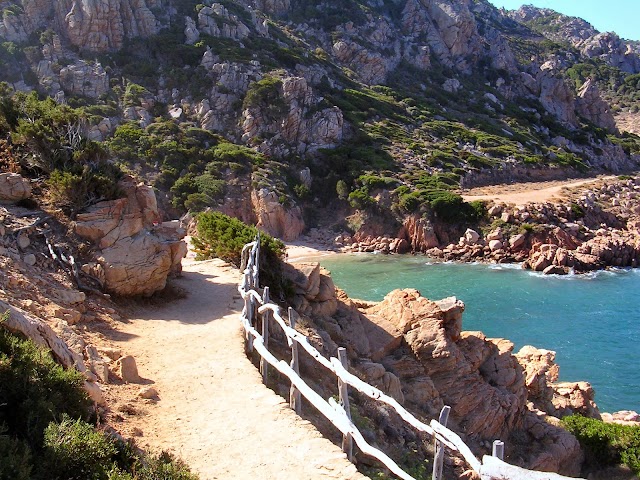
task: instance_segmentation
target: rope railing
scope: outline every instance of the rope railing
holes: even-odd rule
[[[503,462],[504,443],[498,441],[494,442],[494,457],[484,456],[482,461],[478,460],[471,450],[457,434],[446,427],[450,407],[445,406],[438,421],[434,419],[427,424],[419,420],[394,399],[377,388],[363,381],[348,371],[346,351],[342,346],[338,350],[338,357],[325,358],[309,341],[307,337],[294,328],[299,315],[292,308],[288,308],[288,322],[284,319],[281,307],[270,302],[268,286],[264,288],[262,296],[258,293],[260,240],[258,235],[256,240],[244,246],[242,256],[243,279],[238,290],[244,302],[241,319],[247,341],[246,348],[249,353],[255,350],[261,356],[260,369],[266,384],[268,364],[288,378],[291,383],[290,396],[290,407],[301,414],[300,394],[331,422],[343,435],[342,449],[351,461],[352,440],[364,454],[375,458],[399,478],[406,480],[415,480],[382,451],[368,444],[351,419],[347,386],[352,387],[365,396],[390,406],[407,423],[417,430],[433,437],[436,449],[433,467],[433,480],[442,480],[443,452],[444,446],[460,454],[468,465],[485,480],[501,478],[515,480],[528,478],[569,479],[556,474],[545,474],[522,469]],[[302,379],[299,372],[298,345],[314,360],[335,375],[338,381],[339,403],[332,398],[325,400]],[[268,349],[270,319],[280,326],[291,349],[291,364],[276,358]],[[261,315],[262,334],[255,328]]]

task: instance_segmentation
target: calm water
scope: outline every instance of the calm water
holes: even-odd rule
[[[555,359],[560,367],[560,381],[587,380],[596,389],[596,400],[601,411],[640,410],[640,371],[638,367],[640,342],[640,269],[609,271],[579,276],[546,276],[522,270],[517,266],[435,263],[424,257],[358,254],[324,257],[320,263],[331,271],[335,283],[352,297],[370,300],[380,300],[394,288],[416,288],[425,296],[434,300],[454,295],[466,303],[463,321],[463,330],[482,330],[487,336],[509,338],[518,348],[528,344],[558,352]]]

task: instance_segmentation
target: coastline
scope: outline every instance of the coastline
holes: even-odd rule
[[[344,261],[346,266],[353,261],[357,261],[352,252],[332,250],[321,244],[298,242],[288,246],[290,253],[289,262],[318,262],[323,266],[323,260],[330,262],[333,266],[324,265],[327,269],[331,270]],[[597,394],[594,399],[596,404],[606,404],[600,413],[607,422],[637,425],[640,417],[637,413],[638,407],[634,408],[634,403],[627,402],[611,405],[611,399],[606,401]],[[593,382],[593,378],[583,375],[571,374],[568,366],[562,360],[559,364],[563,373],[560,383],[573,383],[586,380]],[[516,342],[521,346],[526,345],[534,345],[538,348],[546,348],[565,356],[564,348],[552,343],[529,341],[521,339]],[[387,258],[394,257],[399,260],[403,258],[414,257],[413,255],[401,255],[397,254],[383,255],[362,252],[362,259],[367,264],[373,263],[373,258]],[[482,264],[487,265],[491,262],[451,261],[444,261],[435,259],[435,264],[440,264],[477,265]],[[494,263],[499,270],[506,269],[510,270],[515,269],[520,270],[522,265],[518,264],[499,265]],[[506,317],[502,320],[498,319],[494,313],[485,314],[483,318],[492,318],[494,323],[507,322],[510,317]],[[505,332],[501,334],[494,331],[487,336],[512,339],[512,336]],[[468,331],[481,330],[486,333],[484,328],[469,325],[462,330]],[[443,294],[441,293],[435,296],[429,296],[430,299],[438,299],[448,295],[460,295],[454,292]],[[384,278],[385,274],[381,272],[380,276],[369,275],[365,274],[366,278]],[[546,277],[540,272],[529,272],[529,274],[541,278]],[[592,279],[599,273],[593,272],[584,279]],[[461,295],[465,302],[469,301],[475,306],[474,300],[467,300],[467,296]],[[563,277],[568,280],[572,278],[578,279],[580,275]],[[385,291],[385,296],[394,288],[405,288],[398,286]],[[462,291],[469,295],[465,287],[461,287]],[[560,276],[555,276],[556,281],[562,281]],[[355,294],[355,298],[364,298],[371,299]],[[420,291],[425,291],[421,287],[415,286]],[[601,394],[607,395],[606,390],[602,390]],[[344,288],[338,280],[337,286]],[[545,285],[546,281],[541,281],[540,285]],[[370,257],[371,263],[365,259]],[[592,281],[586,283],[592,286]],[[499,280],[500,276],[494,277]],[[602,379],[599,384],[602,386]]]
[[[314,261],[322,257],[344,253],[340,250],[335,249],[323,244],[316,242],[304,240],[299,240],[292,242],[285,242],[286,250],[286,262],[293,262]]]

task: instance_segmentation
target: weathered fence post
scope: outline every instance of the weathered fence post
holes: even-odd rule
[[[443,480],[443,473],[444,447],[443,443],[437,439],[437,438],[434,434],[435,447],[435,451],[433,467],[432,480]],[[451,408],[448,406],[444,406],[441,411],[438,422],[442,425],[446,427],[446,426]]]
[[[264,347],[268,349],[269,339],[269,323],[270,319],[271,311],[267,309],[262,315],[262,326],[261,335],[262,333]],[[267,384],[268,370],[268,363],[265,358],[261,356],[260,365],[260,371],[262,375],[264,384]],[[263,306],[270,302],[269,287],[265,285],[263,293]]]
[[[244,295],[244,313],[246,317],[247,322],[251,325],[252,323],[253,307],[251,295]],[[249,354],[253,351],[253,337],[247,329],[245,332],[246,344],[246,349]],[[245,272],[243,279],[242,290],[247,294],[251,288],[250,281],[250,273]]]
[[[290,407],[299,415],[301,415],[301,392],[292,384],[290,388]],[[292,357],[290,366],[299,376],[298,344],[296,340],[292,339],[291,353]],[[293,308],[289,307],[288,311],[289,317],[290,327],[295,330],[295,326],[298,314]]]
[[[260,251],[260,233],[258,233],[256,238],[255,255],[254,261],[255,269],[253,278],[254,288],[259,288],[259,273]]]
[[[500,440],[496,440],[493,442],[492,455],[494,457],[496,457],[501,460],[504,460],[504,442]]]
[[[344,409],[347,416],[351,421],[351,415],[348,394],[348,384],[344,382],[338,377],[338,385],[340,406],[341,405]],[[343,434],[342,447],[343,451],[351,462],[353,458],[353,440],[351,434],[347,433]],[[348,359],[346,349],[343,347],[338,347],[338,358],[345,370],[348,370]]]

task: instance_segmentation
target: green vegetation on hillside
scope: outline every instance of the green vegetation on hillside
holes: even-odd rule
[[[91,404],[82,387],[85,381],[83,376],[75,370],[66,370],[52,360],[50,353],[28,340],[7,332],[0,322],[0,480],[198,480],[183,463],[164,453],[158,456],[142,454],[132,444],[126,443],[97,429],[90,409]]]
[[[640,427],[605,423],[600,420],[574,415],[562,419],[562,425],[577,437],[581,445],[585,450],[587,467],[593,469],[603,468],[609,466],[623,464],[629,467],[636,475],[640,475]]]
[[[242,249],[245,245],[254,241],[258,234],[260,234],[260,278],[262,283],[271,287],[274,295],[280,295],[287,290],[287,286],[283,284],[283,279],[281,275],[281,260],[285,252],[285,246],[281,241],[259,231],[255,227],[247,225],[237,219],[218,212],[204,212],[197,215],[197,235],[191,238],[198,261],[215,258],[219,258],[240,266]]]
[[[102,144],[86,139],[86,118],[81,112],[66,105],[60,105],[50,98],[40,99],[34,91],[28,94],[20,92],[10,95],[5,83],[0,89],[0,135],[4,134],[10,142],[8,148],[11,152],[17,167],[34,176],[44,176],[49,193],[49,199],[54,205],[63,209],[67,214],[73,215],[94,202],[116,198],[121,194],[116,184],[122,175],[121,170],[108,160],[108,154]]]

